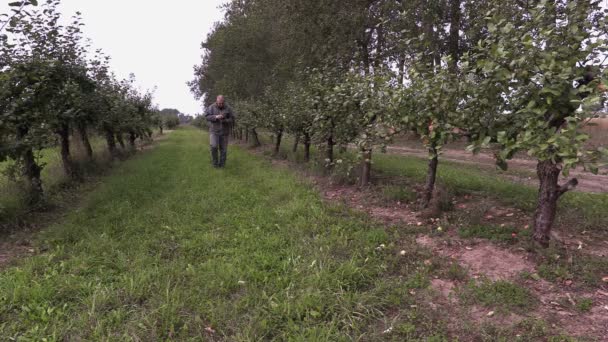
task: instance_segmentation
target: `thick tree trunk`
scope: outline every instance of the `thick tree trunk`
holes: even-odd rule
[[[255,128],[251,130],[251,134],[253,143],[252,146],[255,147],[260,147],[261,145],[259,138],[259,137]]]
[[[310,155],[311,139],[309,135],[308,134],[304,134],[304,160],[307,162],[311,161],[310,160]]]
[[[425,187],[425,191],[423,195],[422,204],[424,208],[428,207],[433,195],[434,190],[436,181],[438,162],[437,149],[433,146],[429,148],[429,154],[433,156],[429,161],[427,172],[427,178]]]
[[[105,129],[105,136],[108,149],[108,151],[112,160],[116,159],[118,156],[118,151],[116,147],[116,141],[114,132],[110,129]]]
[[[292,152],[295,153],[296,153],[299,145],[300,137],[298,134],[295,138],[293,147],[292,148]]]
[[[122,133],[116,133],[115,135],[116,139],[123,150],[127,149],[126,148],[123,137]]]
[[[164,134],[163,128],[162,124],[160,127],[159,125],[160,135],[162,135]]]
[[[72,180],[79,180],[80,177],[71,157],[70,150],[69,127],[67,124],[62,124],[58,131],[58,134],[60,138],[61,151],[62,163],[65,173],[68,178]]]
[[[360,184],[359,184],[361,187],[368,186],[370,182],[371,176],[371,169],[372,151],[370,150],[363,150],[362,153],[363,160],[362,161],[360,179]]]
[[[245,142],[248,143],[249,141],[249,129],[245,129]]]
[[[280,146],[282,141],[283,133],[283,132],[281,129],[277,134],[275,142],[274,153],[275,156],[279,154],[280,150]]]
[[[556,164],[549,160],[547,161],[539,161],[537,165],[537,173],[539,180],[539,192],[537,206],[534,218],[534,230],[533,239],[546,248],[549,243],[551,230],[555,219],[557,208],[557,203],[560,197],[565,193],[578,185],[577,179],[572,179],[562,186],[559,185],[559,176],[561,172],[561,168]]]

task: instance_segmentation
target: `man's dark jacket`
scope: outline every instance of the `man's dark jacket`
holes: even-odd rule
[[[221,109],[215,104],[213,104],[207,108],[205,112],[205,116],[209,124],[209,132],[214,134],[221,135],[225,135],[229,134],[231,126],[235,123],[235,116],[232,110],[228,105],[224,105]],[[214,117],[218,115],[224,115],[224,120],[219,120]]]

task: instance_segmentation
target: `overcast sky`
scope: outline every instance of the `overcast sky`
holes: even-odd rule
[[[135,74],[139,85],[144,89],[153,89],[156,85],[155,101],[161,109],[166,107],[175,108],[187,114],[194,114],[201,111],[201,104],[194,99],[185,83],[193,78],[193,66],[201,61],[200,44],[216,22],[222,19],[223,13],[218,7],[227,0],[183,0],[179,1],[143,0],[62,0],[62,13],[69,18],[76,11],[82,12],[85,36],[91,39],[93,50],[100,47],[112,58],[111,67],[121,77],[127,77],[131,72]],[[8,13],[8,0],[0,0],[0,13]]]

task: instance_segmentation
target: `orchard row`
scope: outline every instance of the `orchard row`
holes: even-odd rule
[[[499,166],[506,169],[508,160],[521,151],[538,160],[539,193],[534,225],[534,239],[543,245],[547,245],[560,197],[577,185],[576,178],[560,184],[560,175],[578,166],[596,173],[608,154],[606,149],[587,149],[589,136],[581,132],[587,123],[602,110],[605,90],[608,23],[606,13],[597,0],[579,2],[552,0],[519,2],[451,0],[437,1],[301,1],[260,0],[256,1],[234,1],[227,5],[226,18],[202,44],[206,52],[191,84],[194,94],[212,99],[219,93],[231,97],[238,116],[237,134],[257,138],[257,129],[273,132],[277,152],[284,134],[290,134],[304,142],[306,159],[310,159],[310,145],[318,145],[328,166],[334,165],[334,146],[357,146],[360,159],[360,186],[368,185],[372,169],[372,151],[384,149],[398,133],[414,132],[427,149],[429,160],[426,187],[421,203],[427,206],[432,197],[441,152],[445,145],[456,139],[467,139],[471,153],[491,148]]]
[[[89,51],[89,45],[82,35],[82,22],[78,12],[70,21],[58,11],[60,1],[54,0],[39,4],[32,0],[13,2],[11,15],[3,15],[4,28],[0,33],[0,161],[11,165],[6,170],[12,179],[21,179],[25,180],[28,201],[32,204],[39,202],[43,195],[41,172],[43,165],[37,157],[43,149],[59,147],[64,171],[69,179],[78,180],[83,177],[73,158],[72,137],[77,136],[85,147],[87,158],[94,159],[89,135],[100,135],[104,137],[110,157],[115,158],[120,154],[119,145],[125,150],[135,150],[137,139],[151,139],[153,127],[162,126],[162,119],[152,104],[152,95],[136,89],[133,75],[128,79],[119,79],[109,70],[109,58],[100,51]]]

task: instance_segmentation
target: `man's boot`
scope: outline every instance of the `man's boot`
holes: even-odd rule
[[[214,168],[215,168],[219,167],[218,154],[218,148],[216,147],[211,147],[212,164]]]
[[[228,150],[224,149],[220,151],[220,156],[219,167],[221,168],[225,167],[227,156],[227,151]]]

